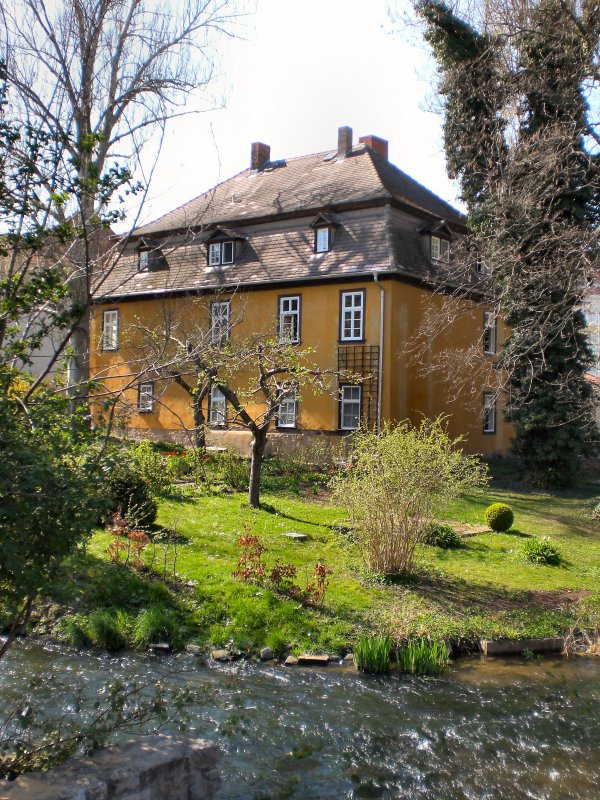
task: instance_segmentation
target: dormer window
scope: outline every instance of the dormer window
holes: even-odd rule
[[[330,227],[321,227],[315,229],[315,253],[324,253],[329,251],[331,246],[331,231]]]
[[[150,255],[148,250],[139,250],[138,267],[138,271],[146,271],[149,269]]]
[[[235,243],[232,239],[220,242],[210,242],[208,248],[208,262],[209,266],[215,266],[233,264],[235,259]]]
[[[333,215],[321,213],[311,221],[310,226],[314,231],[314,253],[316,254],[329,252],[332,248],[335,232],[340,226],[339,221]]]
[[[140,240],[137,250],[137,256],[138,260],[137,267],[139,272],[151,272],[164,269],[168,269],[168,263],[157,243],[144,240]]]
[[[450,243],[448,240],[435,235],[431,235],[431,258],[434,260],[449,263],[450,259]]]

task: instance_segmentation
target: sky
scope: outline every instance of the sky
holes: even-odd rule
[[[256,11],[239,25],[244,38],[223,41],[219,49],[219,73],[212,85],[214,109],[176,119],[169,124],[140,221],[150,221],[248,167],[251,143],[258,140],[270,145],[272,160],[336,149],[338,126],[350,125],[356,144],[360,135],[373,134],[389,141],[389,160],[450,203],[457,205],[455,185],[446,176],[439,115],[429,110],[433,97],[434,63],[417,30],[392,25],[388,11],[388,0],[256,0]],[[188,108],[207,107],[206,100],[191,99]],[[397,0],[399,11],[406,0]]]

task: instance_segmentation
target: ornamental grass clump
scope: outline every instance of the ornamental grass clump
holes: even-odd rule
[[[181,647],[183,642],[182,630],[176,614],[171,610],[158,606],[152,606],[141,611],[134,621],[132,629],[132,639],[135,646],[141,648],[148,648],[151,644],[166,643],[175,648]]]
[[[423,544],[438,547],[442,549],[452,549],[461,547],[461,537],[451,526],[440,523],[430,523],[426,528]]]
[[[561,563],[561,554],[557,547],[546,537],[538,538],[533,537],[526,540],[522,546],[522,552],[526,560],[531,563],[544,565],[557,566]]]
[[[409,640],[404,647],[399,648],[397,655],[398,664],[402,670],[417,675],[437,675],[444,671],[449,663],[449,653],[447,645],[443,642],[421,638]]]
[[[390,636],[384,636],[380,635],[372,636],[362,635],[359,639],[354,651],[354,655],[357,668],[365,673],[374,674],[383,674],[389,672],[390,662],[390,653],[392,645],[392,640]]]
[[[334,500],[345,508],[358,537],[360,548],[369,571],[386,576],[406,575],[414,572],[416,546],[423,542],[429,521],[442,515],[451,501],[464,491],[471,491],[488,483],[488,468],[475,456],[466,455],[459,449],[460,439],[452,440],[445,430],[443,417],[433,421],[423,420],[417,428],[406,421],[397,425],[385,424],[379,434],[364,430],[354,435],[351,461],[348,469],[333,480]]]

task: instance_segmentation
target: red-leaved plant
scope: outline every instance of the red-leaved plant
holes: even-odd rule
[[[320,562],[316,562],[311,579],[307,576],[305,589],[301,588],[295,581],[297,574],[296,566],[288,562],[282,562],[278,559],[267,574],[266,564],[262,555],[267,552],[267,548],[262,544],[258,536],[249,534],[248,527],[244,525],[244,534],[238,538],[237,545],[242,549],[233,574],[235,578],[244,582],[262,585],[266,584],[276,591],[289,597],[295,598],[306,604],[315,605],[322,605],[329,585],[328,577],[333,572]]]
[[[113,562],[120,562],[122,553],[126,550],[125,564],[128,564],[133,555],[133,566],[139,569],[143,567],[142,554],[149,541],[148,535],[143,531],[135,528],[131,520],[122,514],[119,507],[111,516],[111,521],[108,527],[113,538],[107,548],[107,552]]]

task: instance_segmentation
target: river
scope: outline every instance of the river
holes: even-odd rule
[[[192,655],[150,657],[129,653],[115,657],[91,652],[79,653],[55,646],[26,641],[18,643],[2,663],[0,679],[0,718],[33,678],[40,681],[38,700],[48,713],[62,711],[72,700],[72,690],[80,690],[90,704],[108,679],[119,678],[126,682],[166,676],[165,683],[192,686],[201,695],[189,708],[189,733],[218,742],[224,752],[222,766],[224,781],[218,800],[321,800],[345,798],[392,798],[450,800],[524,799],[547,800],[598,800],[600,796],[600,660],[548,658],[538,662],[473,657],[457,660],[443,677],[423,679],[396,674],[378,679],[333,666],[321,670],[240,662],[200,668]]]

